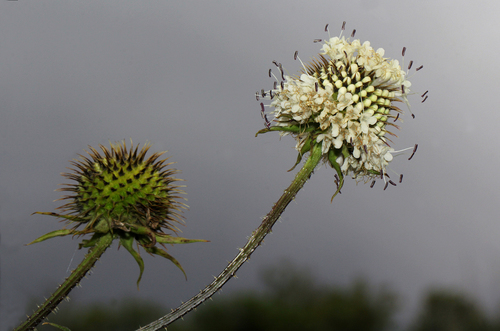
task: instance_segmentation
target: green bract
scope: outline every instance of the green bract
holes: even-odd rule
[[[57,230],[44,235],[32,242],[34,243],[58,236],[94,234],[91,238],[82,242],[79,247],[92,247],[101,236],[111,232],[132,255],[140,266],[139,284],[144,268],[143,260],[133,246],[134,240],[149,253],[163,256],[171,261],[185,273],[178,261],[157,245],[188,243],[206,241],[189,239],[171,235],[179,231],[175,224],[182,224],[181,211],[188,206],[176,200],[183,199],[178,195],[184,193],[175,182],[183,181],[172,176],[180,171],[165,168],[173,163],[165,163],[168,159],[158,160],[165,152],[156,153],[145,159],[151,145],[147,144],[140,150],[132,144],[129,151],[123,141],[122,143],[112,144],[110,149],[100,145],[103,155],[89,145],[89,158],[80,154],[80,160],[70,161],[75,168],[72,173],[64,173],[63,176],[76,182],[59,190],[73,192],[61,199],[70,201],[59,208],[63,213],[37,212],[36,214],[50,215],[66,219],[68,224],[73,224],[74,228]]]

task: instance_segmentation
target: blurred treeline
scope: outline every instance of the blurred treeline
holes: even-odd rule
[[[393,321],[398,308],[397,295],[387,287],[371,288],[365,280],[357,280],[345,288],[319,284],[311,275],[309,271],[295,267],[288,263],[283,263],[279,266],[262,272],[262,280],[265,286],[263,291],[251,291],[222,296],[216,295],[215,299],[203,305],[182,320],[177,321],[168,327],[168,331],[236,331],[327,330],[358,331],[395,330],[418,331],[500,331],[500,318],[490,317],[470,296],[449,290],[432,290],[427,293],[420,305],[419,311],[409,326],[402,328]],[[169,310],[156,303],[131,298],[120,302],[101,303],[83,306],[73,303],[64,307],[49,318],[51,322],[69,327],[73,331],[121,331],[134,330],[164,315]],[[57,329],[47,326],[40,326],[37,330],[46,331]]]

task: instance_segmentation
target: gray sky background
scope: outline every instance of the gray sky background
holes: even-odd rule
[[[332,37],[338,34],[343,21],[347,21],[347,32],[357,28],[356,37],[386,51],[386,56],[401,59],[401,48],[407,46],[406,59],[425,67],[411,78],[416,96],[410,99],[416,120],[407,115],[393,147],[399,149],[419,144],[418,152],[410,162],[402,155],[390,167],[405,174],[403,184],[383,190],[380,182],[373,189],[348,179],[342,194],[329,204],[335,188],[332,169],[319,168],[263,244],[221,294],[257,287],[259,270],[287,258],[313,271],[321,281],[348,285],[355,277],[365,276],[375,284],[387,284],[403,296],[400,320],[404,323],[414,312],[422,291],[433,285],[456,286],[472,293],[493,312],[500,301],[500,234],[498,194],[500,176],[494,165],[498,163],[498,52],[498,1],[91,1],[0,1],[0,286],[0,330],[17,323],[30,299],[48,296],[64,277],[79,241],[61,237],[29,247],[24,244],[61,226],[55,218],[29,215],[36,211],[53,211],[61,192],[55,192],[70,161],[87,147],[130,138],[136,143],[153,142],[152,151],[167,151],[186,180],[189,209],[184,237],[209,239],[212,243],[177,246],[168,249],[186,268],[188,282],[172,263],[143,254],[146,267],[139,292],[136,287],[139,268],[126,250],[109,249],[88,278],[71,295],[73,301],[88,302],[132,295],[156,300],[172,307],[187,299],[212,280],[234,256],[295,175],[287,172],[297,158],[292,138],[270,133],[254,138],[255,132],[264,127],[254,92],[273,85],[267,73],[273,59],[279,61],[291,75],[300,70],[300,64],[292,59],[296,49],[304,62],[317,54],[321,46],[312,39],[328,37],[323,28],[329,22]],[[77,250],[71,267],[75,267],[85,252]],[[430,98],[422,105],[418,96],[428,89]]]

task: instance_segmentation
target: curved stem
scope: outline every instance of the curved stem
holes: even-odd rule
[[[256,248],[260,245],[267,234],[268,234],[287,206],[309,178],[322,157],[321,144],[316,144],[313,148],[309,157],[302,168],[297,174],[290,186],[288,187],[269,213],[263,220],[260,226],[254,231],[244,247],[240,251],[240,252],[215,279],[212,283],[207,286],[196,295],[184,303],[167,315],[137,330],[138,331],[150,331],[157,330],[168,325],[192,310],[209,298],[215,293],[232,277],[233,277],[242,264],[247,261]]]
[[[34,330],[36,326],[44,320],[57,306],[81,280],[94,265],[95,263],[109,246],[110,246],[113,240],[113,235],[109,233],[100,237],[96,242],[94,246],[90,248],[83,260],[71,274],[43,304],[23,323],[13,330],[17,331]]]

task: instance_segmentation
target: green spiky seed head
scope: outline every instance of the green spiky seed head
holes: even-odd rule
[[[180,264],[163,249],[157,248],[156,244],[168,244],[198,242],[203,240],[193,240],[170,235],[177,233],[178,229],[174,224],[182,224],[182,210],[188,206],[177,200],[182,199],[179,195],[184,193],[176,182],[183,181],[172,176],[180,171],[166,168],[173,163],[165,163],[169,159],[158,160],[165,152],[155,153],[146,158],[150,145],[146,144],[140,151],[139,146],[127,148],[125,142],[111,144],[111,148],[100,145],[101,153],[89,146],[88,157],[80,155],[80,160],[70,161],[74,167],[73,172],[62,175],[76,182],[58,190],[72,192],[61,199],[69,201],[59,208],[63,214],[37,212],[39,213],[63,218],[75,226],[71,229],[64,229],[51,232],[37,239],[33,243],[42,241],[57,236],[94,234],[91,239],[83,241],[80,247],[92,247],[98,237],[111,232],[132,255],[140,266],[142,277],[143,261],[133,247],[134,240],[149,253],[162,256],[170,260],[182,270]]]
[[[109,149],[101,145],[102,155],[90,146],[90,159],[81,155],[81,160],[71,162],[76,168],[74,173],[65,173],[65,177],[76,181],[76,183],[60,190],[75,193],[63,198],[71,201],[60,208],[78,217],[80,222],[85,224],[85,231],[100,232],[107,232],[114,228],[134,226],[144,226],[154,231],[160,231],[164,228],[174,232],[178,230],[173,223],[181,223],[180,212],[186,205],[177,201],[179,194],[184,193],[173,183],[181,180],[171,176],[179,172],[175,169],[165,169],[170,163],[166,164],[167,159],[156,161],[165,152],[155,153],[146,159],[145,156],[151,145],[146,145],[139,151],[138,146],[127,151],[125,144],[116,144]]]

